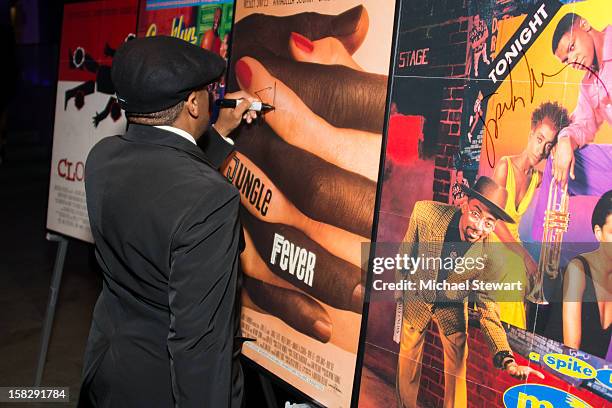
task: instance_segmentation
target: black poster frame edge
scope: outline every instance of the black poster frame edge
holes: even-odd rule
[[[376,195],[373,218],[371,238],[370,242],[375,245],[370,245],[369,250],[365,284],[366,284],[357,354],[350,407],[353,408],[358,408],[361,383],[362,371],[365,354],[371,287],[373,276],[371,272],[372,266],[372,261],[375,254],[380,210],[382,196],[384,172],[386,160],[386,150],[388,138],[389,117],[397,51],[399,30],[403,0],[395,0],[395,7],[392,32],[391,52],[389,58],[389,65],[383,126]]]

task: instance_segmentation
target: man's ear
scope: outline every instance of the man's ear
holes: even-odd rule
[[[580,17],[579,26],[582,30],[586,32],[590,31],[591,27],[589,22],[585,19]]]
[[[596,238],[598,242],[601,242],[602,240],[602,230],[600,226],[598,225],[597,224],[594,228],[594,233]]]
[[[200,107],[198,106],[197,95],[195,91],[189,94],[186,101],[185,105],[187,109],[187,110],[192,117],[198,117],[200,112],[199,113]]]

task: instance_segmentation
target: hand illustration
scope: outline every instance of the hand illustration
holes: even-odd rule
[[[256,166],[262,170],[293,204],[309,217],[315,220],[335,226],[366,238],[370,237],[376,194],[376,184],[364,177],[342,169],[314,155],[286,143],[279,139],[266,124],[249,128],[249,135],[239,140],[240,152],[247,156]]]
[[[534,277],[538,276],[538,266],[533,257],[528,253],[523,256],[523,260],[525,268],[527,273],[527,277]]]
[[[260,267],[248,267],[247,263],[243,261],[243,267],[248,275],[278,286],[284,286],[279,279],[294,287],[337,309],[361,312],[365,278],[361,269],[330,254],[300,231],[287,225],[262,222],[250,214],[243,208],[241,212],[241,219],[244,227],[247,247],[244,252],[243,256],[252,259],[256,256],[260,259],[275,260],[263,266],[277,277],[273,280],[269,279],[267,274],[257,275],[257,270],[264,270]],[[287,258],[282,252],[279,246],[275,247],[275,235],[279,235],[285,240],[294,245],[293,249],[300,248],[316,255],[316,265],[311,275],[304,266],[304,261],[300,267],[300,261],[287,264],[282,258]],[[300,269],[306,269],[304,276],[300,273]],[[280,236],[276,242],[280,243]]]
[[[572,180],[575,179],[574,168],[575,163],[574,150],[570,137],[559,138],[553,154],[554,159],[553,162],[553,178],[558,181],[560,187],[563,188],[568,184],[568,175]]]
[[[332,325],[328,315],[323,307],[313,299],[301,293],[289,289],[268,284],[260,280],[250,278],[248,275],[244,277],[243,286],[253,303],[262,310],[266,312],[271,312],[294,329],[319,341],[325,343],[329,341],[332,335]],[[291,309],[287,309],[287,304],[291,304]],[[295,310],[297,313],[290,313]]]
[[[366,38],[369,23],[366,10],[360,5],[336,16],[314,13],[304,13],[282,17],[253,14],[238,21],[234,27],[234,38],[240,38],[233,48],[228,89],[245,91],[274,106],[275,110],[262,115],[264,123],[238,130],[236,137],[237,153],[223,166],[223,174],[240,189],[244,208],[242,217],[247,245],[241,259],[246,277],[244,287],[245,305],[276,316],[295,329],[322,342],[338,342],[333,333],[354,330],[363,306],[364,284],[361,267],[361,244],[370,239],[376,192],[386,97],[387,76],[364,71],[352,56]],[[284,266],[272,261],[277,234],[287,240],[283,251],[301,248],[317,256],[312,285],[295,273],[288,272],[292,259]],[[249,183],[264,185],[269,195],[264,212],[250,190]],[[348,334],[346,349],[353,349],[355,336]]]
[[[360,270],[347,264],[349,274],[338,268],[341,261],[330,256],[321,257],[321,252],[317,252],[317,265],[315,273],[323,276],[314,279],[312,288],[295,277],[300,273],[291,272],[289,268],[285,271],[279,266],[281,262],[280,255],[276,257],[275,266],[265,262],[261,256],[268,258],[270,254],[259,254],[262,249],[257,246],[276,233],[280,233],[283,237],[309,249],[316,249],[316,244],[311,243],[305,236],[298,231],[286,226],[270,224],[259,221],[247,214],[243,219],[245,224],[245,238],[246,248],[241,257],[241,265],[245,274],[243,296],[244,305],[263,313],[274,315],[296,330],[324,343],[331,341],[336,345],[352,352],[356,351],[352,339],[357,335],[358,315],[347,311],[352,308],[354,312],[361,313],[363,290],[363,286],[360,282]],[[256,239],[252,240],[250,231],[254,232]],[[332,307],[322,302],[329,301]],[[288,267],[289,262],[283,266]]]
[[[246,156],[239,152],[235,152],[222,168],[222,172],[241,192],[241,201],[243,206],[253,215],[265,222],[289,225],[302,231],[312,240],[316,242],[332,254],[356,266],[361,265],[361,243],[367,241],[367,239],[329,224],[323,223],[312,219],[303,214],[299,209],[295,207],[271,181],[264,172],[252,163]],[[252,183],[257,184],[261,190],[259,194]],[[268,198],[260,198],[261,194],[265,194]]]
[[[101,121],[106,117],[100,114],[102,113],[96,112],[96,113],[92,118],[93,125],[97,128],[97,127]]]
[[[236,23],[236,33],[256,30],[248,35],[252,40],[241,43],[233,52],[235,77],[230,77],[230,90],[237,86],[258,96],[265,102],[275,106],[276,110],[265,115],[265,120],[278,136],[290,144],[312,153],[337,166],[373,180],[377,180],[387,80],[386,76],[362,72],[351,56],[363,40],[367,31],[368,19],[365,9],[360,6],[334,17],[311,13],[304,13],[288,17],[276,17],[252,15]],[[259,33],[274,25],[274,36],[283,38],[283,44],[276,38],[267,43],[268,33]]]
[[[506,365],[505,371],[512,377],[523,381],[528,379],[529,375],[532,374],[540,378],[541,380],[545,378],[543,374],[536,370],[528,366],[523,366],[519,365],[515,362],[511,362]]]

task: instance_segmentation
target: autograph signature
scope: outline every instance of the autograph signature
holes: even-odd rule
[[[263,92],[272,91],[272,103],[271,101],[272,106],[275,106],[276,90],[276,81],[275,81],[273,86],[269,86],[258,90],[253,93],[261,100],[264,101],[268,98],[264,99],[262,95],[259,95]]]
[[[511,70],[509,77],[510,94],[508,100],[494,104],[494,117],[486,120],[483,115],[479,115],[479,119],[484,126],[484,146],[487,159],[489,166],[493,169],[496,162],[495,142],[499,137],[499,122],[508,111],[515,111],[518,107],[526,108],[526,102],[524,97],[515,95],[514,90],[514,85]],[[561,69],[553,73],[545,73],[541,72],[537,74],[530,64],[526,54],[523,50],[524,59],[529,78],[529,103],[532,104],[535,98],[536,92],[545,85],[546,79],[552,78],[559,75],[567,68],[571,66],[577,68],[582,67],[593,75],[603,86],[607,93],[605,85],[593,69],[577,62],[565,64]],[[483,102],[494,95],[498,94],[497,91],[483,97]]]

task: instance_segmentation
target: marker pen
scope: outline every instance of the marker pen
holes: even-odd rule
[[[234,108],[244,100],[241,98],[239,99],[217,99],[215,102],[216,105],[221,108]],[[254,101],[250,106],[249,110],[259,112],[264,111],[269,111],[274,109],[274,106],[264,103],[260,101]]]

